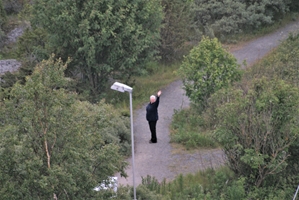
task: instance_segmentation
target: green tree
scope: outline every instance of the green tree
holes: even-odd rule
[[[286,175],[285,170],[291,157],[298,156],[290,154],[296,151],[291,150],[290,147],[295,146],[298,140],[299,126],[298,115],[299,117],[299,92],[298,88],[288,84],[281,80],[278,80],[262,78],[263,79],[256,79],[247,85],[243,84],[236,88],[230,88],[226,95],[222,92],[213,96],[213,98],[218,98],[227,99],[221,104],[217,105],[216,114],[219,120],[215,134],[215,138],[223,147],[227,157],[230,168],[240,176],[245,176],[252,185],[259,187],[267,185],[273,186],[278,183],[282,176]]]
[[[66,92],[64,88],[71,80],[63,76],[67,65],[60,60],[56,61],[51,57],[49,60],[41,62],[36,68],[31,76],[28,76],[24,85],[17,83],[9,90],[1,90],[0,97],[0,197],[6,199],[91,199],[102,195],[92,190],[97,184],[118,171],[122,173],[125,165],[122,158],[119,133],[130,135],[128,123],[119,116],[113,108],[101,102],[97,105],[76,100],[76,94]]]
[[[144,70],[146,62],[153,59],[156,55],[159,42],[159,33],[162,17],[162,9],[160,1],[156,0],[145,1],[141,0],[122,0],[118,1],[104,0],[77,1],[69,0],[62,1],[56,0],[36,0],[33,6],[33,19],[31,20],[33,27],[40,27],[46,30],[49,36],[48,41],[49,52],[53,52],[64,60],[68,57],[72,57],[72,62],[68,65],[67,74],[76,77],[82,77],[82,79],[89,87],[91,94],[95,95],[102,92],[109,78],[121,79],[126,83],[133,74],[137,74]]]
[[[184,89],[186,90],[186,95],[190,98],[192,102],[204,108],[206,107],[208,98],[215,92],[221,88],[226,87],[230,85],[235,81],[239,80],[241,76],[240,65],[238,65],[235,57],[223,48],[220,42],[216,38],[212,39],[206,38],[204,37],[198,46],[194,47],[187,56],[185,56],[180,69],[180,74],[182,74],[183,78]]]
[[[161,37],[160,54],[163,61],[174,61],[182,58],[182,56],[188,49],[192,45],[187,45],[192,38],[193,33],[192,32],[192,24],[193,14],[190,10],[191,1],[187,0],[162,0],[162,2],[164,17],[162,22],[161,33]]]

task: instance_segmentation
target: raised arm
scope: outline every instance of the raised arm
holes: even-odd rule
[[[159,98],[162,93],[160,89],[157,93],[157,98],[155,104],[156,102],[156,106],[158,109],[159,103]]]
[[[162,93],[162,91],[160,89],[157,93],[157,95],[159,98]]]

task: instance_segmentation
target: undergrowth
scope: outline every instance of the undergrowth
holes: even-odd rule
[[[179,143],[184,145],[187,149],[200,148],[198,147],[213,148],[218,147],[218,145],[212,137],[211,131],[210,133],[205,127],[205,122],[202,116],[193,108],[189,108],[179,111],[176,110],[173,116],[172,124],[171,125],[171,142]]]

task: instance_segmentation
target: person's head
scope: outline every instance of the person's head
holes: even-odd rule
[[[153,103],[156,101],[156,96],[152,95],[150,97],[150,102]]]

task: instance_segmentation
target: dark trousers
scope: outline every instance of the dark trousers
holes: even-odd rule
[[[151,140],[153,143],[157,143],[156,130],[156,125],[157,121],[149,121],[148,124],[149,122],[149,126],[151,133]]]

